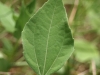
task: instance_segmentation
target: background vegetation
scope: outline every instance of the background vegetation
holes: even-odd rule
[[[75,50],[71,57],[70,58],[60,70],[54,74],[52,75],[100,75],[100,20],[100,9],[99,11],[100,5],[100,0],[63,0],[65,5],[66,10],[68,15],[69,26],[71,27],[74,39],[75,39]],[[31,16],[43,5],[46,0],[0,0],[0,75],[35,75],[35,74],[31,68],[29,67],[24,58],[22,52],[23,52],[21,40],[21,31],[22,31],[24,26]]]

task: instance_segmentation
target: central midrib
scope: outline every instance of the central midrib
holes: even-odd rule
[[[42,75],[44,75],[44,73],[46,62],[47,53],[48,47],[49,35],[50,37],[49,33],[50,35],[51,26],[53,21],[55,9],[56,8],[56,4],[55,4],[53,13],[50,25],[48,34],[46,47],[46,51],[45,55],[44,66]]]

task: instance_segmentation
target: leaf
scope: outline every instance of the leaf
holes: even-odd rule
[[[28,63],[38,75],[49,75],[54,72],[56,71],[63,66],[64,62],[69,58],[72,53],[74,49],[73,48],[73,44],[74,46],[73,40],[70,29],[68,26],[67,18],[66,17],[66,13],[63,5],[62,0],[49,0],[49,1],[45,3],[41,9],[31,18],[25,26],[22,33],[23,46],[24,50],[24,55]]]
[[[11,63],[3,58],[0,58],[0,71],[7,72],[11,67]]]
[[[77,39],[79,40],[75,40],[75,55],[77,60],[81,62],[85,62],[85,61],[94,59],[94,58],[98,57],[99,54],[98,53],[96,46],[90,43],[85,40],[81,40]],[[82,57],[81,58],[81,56],[82,56]]]
[[[7,55],[7,59],[8,57],[9,59],[13,57],[14,53],[14,48],[11,41],[9,39],[5,38],[2,39],[3,47],[3,53]]]
[[[30,15],[32,15],[35,8],[35,6],[36,0],[32,0],[29,5],[25,6],[24,2],[22,2],[21,12],[19,17],[16,23],[16,32],[15,30],[14,35],[16,38],[20,38],[21,37],[21,33],[23,29],[23,28],[26,23],[30,18]]]
[[[8,7],[4,5],[0,2],[0,20],[5,29],[9,32],[14,32],[15,28],[15,22],[13,18],[13,13],[10,7]]]
[[[21,34],[22,31],[24,26],[28,20],[29,20],[30,16],[27,10],[26,9],[25,5],[24,4],[23,2],[21,9],[21,12],[19,17],[16,23],[16,27],[15,25],[16,29],[16,32],[15,30],[14,35],[16,38],[20,38]]]
[[[29,12],[29,13],[33,13],[35,8],[36,0],[32,0],[27,7],[27,8]]]

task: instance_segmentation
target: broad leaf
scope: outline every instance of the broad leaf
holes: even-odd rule
[[[70,29],[68,25],[67,19],[66,17],[66,13],[63,5],[62,0],[49,0],[49,1],[45,3],[41,9],[30,19],[24,28],[23,32],[22,33],[23,46],[24,50],[24,55],[26,59],[29,64],[34,70],[38,75],[49,75],[54,72],[56,71],[63,66],[64,62],[69,58],[72,53],[74,49],[73,48],[73,44],[74,46],[73,40]]]

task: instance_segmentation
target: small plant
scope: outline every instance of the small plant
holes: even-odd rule
[[[45,3],[33,17],[28,21],[23,30],[22,35],[23,45],[24,51],[24,55],[26,59],[26,60],[30,66],[37,74],[38,75],[49,75],[56,71],[63,66],[64,62],[68,59],[74,50],[73,45],[74,47],[74,41],[72,37],[71,31],[68,25],[68,22],[66,16],[65,8],[64,8],[62,0],[49,0],[49,1]]]

